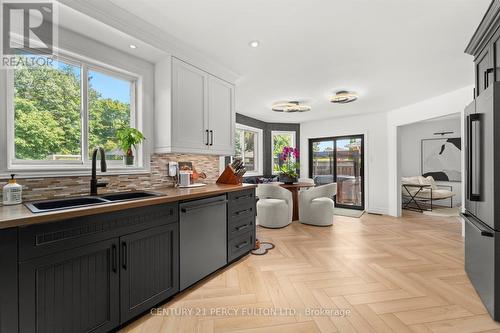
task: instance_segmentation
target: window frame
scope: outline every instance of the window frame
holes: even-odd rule
[[[141,76],[122,69],[69,52],[59,50],[53,59],[72,65],[80,67],[80,77],[81,101],[80,110],[81,140],[80,144],[81,150],[81,160],[21,160],[15,158],[15,138],[14,69],[9,69],[5,71],[6,86],[7,120],[6,124],[7,128],[6,152],[7,156],[7,171],[39,172],[62,171],[67,171],[71,173],[91,169],[90,149],[88,145],[89,125],[88,77],[89,71],[95,71],[112,77],[130,82],[130,126],[142,131],[140,118],[142,114],[139,107],[141,103],[138,100],[140,95],[139,88],[141,84]],[[122,161],[107,161],[108,168],[111,173],[125,170],[132,173],[145,171],[142,145],[138,145],[136,153],[135,165],[126,167]]]
[[[271,159],[271,171],[272,175],[278,175],[279,172],[275,171],[274,168],[274,136],[276,135],[287,134],[291,134],[292,138],[292,147],[296,148],[296,131],[276,130],[272,130],[271,133]]]
[[[246,171],[245,176],[263,176],[263,130],[258,128],[236,123],[235,126],[235,136],[237,130],[249,131],[255,133],[254,139],[257,141],[254,145],[254,163],[256,166],[256,170],[252,171]],[[244,147],[242,147],[242,154],[244,151]],[[244,139],[242,144],[244,145]],[[242,158],[244,159],[244,153]]]

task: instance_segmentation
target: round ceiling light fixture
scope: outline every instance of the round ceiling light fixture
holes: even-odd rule
[[[343,91],[339,91],[332,97],[330,101],[333,103],[341,104],[345,104],[353,102],[357,100],[358,98],[357,94],[353,92]]]
[[[260,42],[256,40],[251,41],[249,42],[249,46],[253,48],[257,48],[260,44]]]
[[[307,105],[300,104],[300,102],[296,101],[290,101],[288,102],[278,102],[274,104],[273,103],[272,109],[273,111],[278,112],[284,112],[288,113],[299,112],[306,112],[311,110],[311,107]]]

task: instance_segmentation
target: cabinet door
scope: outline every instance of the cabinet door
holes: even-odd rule
[[[213,153],[217,153],[221,155],[234,155],[234,125],[235,121],[234,104],[234,86],[222,80],[212,76],[210,76],[208,80],[208,100],[210,140],[210,149]]]
[[[118,243],[117,239],[111,239],[24,262],[19,264],[19,294],[20,332],[33,333],[107,332],[119,324],[119,288],[117,247]]]
[[[475,80],[476,82],[476,95],[479,96],[488,86],[492,82],[493,78],[493,73],[489,70],[492,66],[492,62],[490,48],[488,45],[478,57],[475,62],[476,76]]]
[[[176,223],[131,234],[120,238],[121,280],[121,322],[123,323],[176,293],[179,289],[179,261],[178,224]]]
[[[174,58],[172,64],[173,68],[172,73],[172,142],[173,150],[189,153],[203,152],[208,150],[208,122],[207,99],[206,93],[207,89],[207,76],[208,74],[184,62]],[[166,131],[170,130],[165,128]]]
[[[18,332],[18,266],[17,262],[18,254],[18,235],[17,228],[12,228],[8,229],[0,230],[0,333],[5,333]]]

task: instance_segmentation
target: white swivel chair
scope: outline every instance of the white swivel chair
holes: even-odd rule
[[[293,204],[292,194],[290,191],[275,184],[258,184],[256,191],[256,196],[258,197],[257,206],[257,215],[256,219],[258,225],[269,228],[281,228],[287,226],[292,222]]]
[[[310,184],[313,185],[315,184],[314,179],[310,178],[299,178],[298,181],[300,183]]]
[[[301,223],[322,226],[332,225],[333,223],[334,202],[332,198],[337,192],[337,183],[333,183],[305,190],[300,192],[299,205],[299,219]]]

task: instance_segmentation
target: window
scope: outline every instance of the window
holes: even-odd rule
[[[285,146],[296,147],[295,131],[271,131],[272,156],[272,166],[273,174],[276,174],[279,170],[279,156]]]
[[[236,124],[235,139],[235,158],[242,158],[247,171],[246,175],[250,176],[255,175],[263,175],[262,166],[262,130],[255,128],[238,124]]]
[[[100,146],[104,148],[111,168],[122,166],[122,154],[116,138],[116,130],[126,126],[135,126],[135,100],[136,78],[118,72],[112,71],[67,57],[62,57],[42,65],[25,61],[23,66],[15,69],[9,84],[12,88],[13,101],[12,134],[10,140],[10,166],[45,165],[54,166],[68,165],[72,168],[89,163],[93,148]]]

